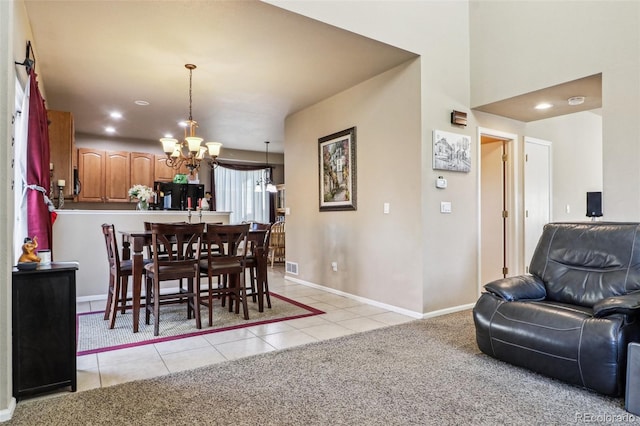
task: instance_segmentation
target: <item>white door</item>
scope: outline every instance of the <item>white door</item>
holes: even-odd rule
[[[529,265],[544,225],[551,221],[551,176],[551,142],[533,138],[525,137],[524,144],[525,163],[524,168],[524,205],[525,211],[524,238],[525,248],[524,252],[525,258],[525,271],[529,273]]]

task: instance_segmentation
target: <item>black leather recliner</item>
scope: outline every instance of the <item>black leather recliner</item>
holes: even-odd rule
[[[553,223],[545,226],[530,265],[530,274],[502,279],[486,284],[483,293],[473,309],[477,343],[481,351],[493,357],[569,383],[585,387],[607,395],[620,395],[624,393],[627,345],[632,341],[640,341],[640,223],[585,222],[581,223]]]

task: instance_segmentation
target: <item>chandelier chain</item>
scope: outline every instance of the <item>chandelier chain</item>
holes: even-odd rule
[[[193,68],[189,68],[190,75],[189,78],[189,121],[193,121],[192,114],[192,76]]]

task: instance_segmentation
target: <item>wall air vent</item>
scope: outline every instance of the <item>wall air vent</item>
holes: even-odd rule
[[[294,275],[298,275],[298,263],[290,262],[286,262],[286,273],[292,274]]]

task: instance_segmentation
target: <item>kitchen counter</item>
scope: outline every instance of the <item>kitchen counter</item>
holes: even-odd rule
[[[79,268],[76,275],[76,294],[79,301],[83,301],[106,298],[109,279],[109,270],[104,239],[101,228],[102,223],[114,224],[116,231],[123,230],[144,230],[144,222],[170,222],[189,221],[188,211],[141,211],[119,210],[56,210],[58,215],[53,227],[53,240],[52,259],[59,262],[70,261],[79,261]],[[191,223],[203,222],[208,223],[216,222],[229,223],[229,212],[203,211],[201,216],[196,212],[191,211]],[[117,238],[120,251],[121,251],[121,238]]]

